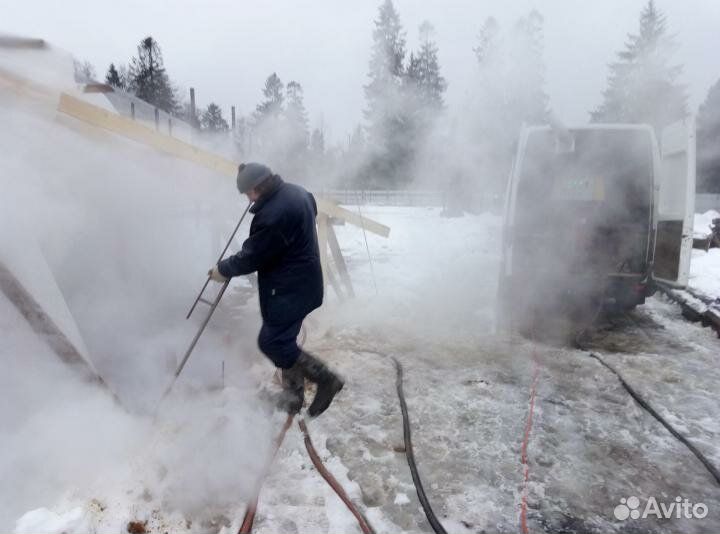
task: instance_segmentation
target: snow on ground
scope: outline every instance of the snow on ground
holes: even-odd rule
[[[720,218],[720,213],[714,210],[709,210],[701,214],[697,213],[694,216],[693,238],[706,238],[711,232],[712,222],[715,219]]]
[[[689,286],[700,293],[712,298],[720,298],[720,248],[711,248],[708,251],[693,249],[690,269],[689,282]]]
[[[470,215],[460,218],[447,218],[440,216],[440,208],[378,207],[362,207],[360,214],[392,227],[387,239],[349,225],[335,227],[359,297],[357,301],[323,316],[324,320],[344,325],[365,326],[394,334],[399,329],[415,336],[420,335],[435,339],[439,337],[453,339],[462,331],[462,336],[488,332],[493,328],[495,295],[500,247],[500,218],[492,214]],[[347,207],[356,212],[358,207]]]
[[[700,462],[630,398],[613,375],[582,351],[492,334],[500,229],[500,218],[488,214],[445,219],[437,209],[362,207],[362,214],[392,227],[388,240],[348,225],[336,228],[358,297],[342,304],[329,290],[325,306],[309,319],[306,349],[329,361],[347,378],[346,387],[326,414],[308,424],[317,450],[354,501],[361,506],[378,533],[416,533],[430,530],[417,500],[403,450],[402,423],[391,356],[402,361],[417,462],[429,499],[449,532],[518,532],[523,495],[526,491],[529,531],[576,532],[636,531],[651,532],[715,532],[720,526],[720,490]],[[145,473],[134,480],[125,470],[82,492],[41,495],[26,515],[18,514],[17,532],[118,531],[130,519],[148,520],[148,531],[235,532],[244,511],[245,494],[196,511],[197,501],[173,500],[173,489],[192,486],[202,473],[242,478],[251,486],[258,466],[222,443],[251,428],[255,418],[270,422],[259,436],[241,437],[240,452],[253,440],[258,450],[269,450],[270,435],[282,425],[282,415],[247,409],[252,391],[233,387],[241,374],[266,383],[272,371],[257,352],[235,359],[257,327],[257,297],[243,305],[246,283],[238,282],[215,319],[209,335],[226,341],[219,349],[235,371],[226,377],[226,390],[177,397],[162,420],[165,430],[145,465],[129,465],[130,473]],[[655,297],[633,314],[593,337],[591,347],[622,373],[653,405],[716,463],[720,462],[717,385],[720,380],[717,341],[709,331],[683,321],[678,308]],[[308,457],[296,424],[289,431],[260,496],[254,532],[359,532],[353,517],[317,473]],[[619,521],[612,515],[621,498],[634,496],[672,503],[677,495],[709,506],[706,519],[643,519]],[[538,373],[534,418],[528,444],[528,483],[524,487],[521,449],[527,423],[531,386],[536,368]],[[204,446],[203,463],[178,474],[163,473],[163,466],[189,463]],[[196,406],[183,418],[191,399]]]
[[[529,442],[528,520],[530,531],[601,532],[631,529],[650,532],[714,532],[719,524],[720,491],[698,460],[628,396],[615,377],[584,352],[520,340],[504,340],[491,335],[499,219],[488,215],[443,220],[435,209],[367,208],[365,214],[393,227],[389,241],[367,235],[378,291],[376,296],[362,232],[349,226],[338,230],[360,298],[339,308],[331,296],[305,347],[332,362],[347,378],[347,386],[328,413],[310,424],[313,437],[356,501],[363,505],[378,532],[426,532],[429,528],[421,511],[403,453],[401,417],[395,390],[395,371],[388,356],[397,357],[405,367],[405,387],[421,477],[437,514],[450,532],[517,532],[523,492],[521,445],[527,422],[529,396],[536,359],[539,373],[534,425]],[[675,307],[653,298],[635,317],[645,328],[622,324],[595,340],[595,349],[627,375],[664,415],[679,426],[711,458],[717,462],[720,431],[715,421],[720,406],[712,390],[718,382],[716,341],[709,332],[683,321]],[[261,496],[256,526],[260,532],[306,532],[310,516],[314,531],[334,532],[331,519],[348,511],[335,508],[339,501],[313,484],[317,477],[303,453],[298,430],[292,430]],[[613,516],[614,507],[630,495],[672,503],[677,495],[708,505],[710,513],[703,521],[686,519],[619,521]],[[358,532],[351,522],[345,532]]]
[[[595,333],[589,347],[617,369],[625,378],[650,404],[708,457],[716,466],[720,460],[718,442],[720,431],[717,420],[720,403],[715,393],[720,376],[717,338],[711,330],[683,320],[680,309],[659,297],[655,297],[627,316],[607,319],[606,329]],[[607,473],[607,480],[618,479],[623,481],[612,493],[617,504],[619,492],[625,487],[626,496],[635,495],[643,501],[651,496],[669,503],[678,496],[706,504],[711,512],[704,521],[692,520],[644,520],[634,523],[636,528],[649,531],[711,532],[717,529],[720,492],[717,484],[708,472],[692,454],[634,402],[609,372],[595,363],[595,378],[609,378],[609,391],[596,400],[617,403],[616,416],[627,421],[617,431],[625,445],[618,450],[609,439],[608,458],[600,460],[597,471],[608,465],[617,464],[613,474]],[[605,421],[596,419],[593,425],[599,428],[605,427]],[[603,405],[595,405],[594,410],[601,410]]]
[[[707,251],[696,249],[692,249],[692,255],[689,278],[689,286],[693,289],[702,294],[711,298],[720,298],[720,249],[716,248],[712,248]],[[711,224],[713,219],[720,218],[720,213],[714,210],[710,210],[702,214],[695,214],[694,221],[694,238],[706,238],[710,233]]]

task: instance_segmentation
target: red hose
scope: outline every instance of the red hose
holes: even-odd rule
[[[340,484],[334,477],[325,467],[322,462],[313,445],[306,425],[303,419],[299,419],[298,424],[304,435],[304,442],[309,455],[316,469],[332,488],[356,518],[361,529],[364,534],[374,534],[374,531],[367,520],[350,499]]]
[[[540,364],[538,360],[535,343],[535,323],[533,318],[531,337],[532,348],[531,357],[533,364],[533,374],[530,389],[528,413],[521,446],[521,463],[523,467],[522,494],[521,501],[520,522],[521,534],[529,534],[527,522],[527,509],[528,485],[530,474],[530,467],[528,461],[528,449],[533,422],[536,394],[540,371]]]
[[[282,428],[275,441],[275,448],[272,455],[267,462],[257,482],[256,490],[252,501],[249,503],[241,525],[238,534],[248,534],[251,532],[255,515],[257,508],[259,496],[263,484],[268,474],[273,461],[283,441],[287,431],[291,425],[295,414],[289,414]]]

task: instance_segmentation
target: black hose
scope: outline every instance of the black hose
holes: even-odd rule
[[[621,384],[637,403],[666,428],[671,434],[688,448],[701,462],[714,478],[718,485],[720,485],[720,473],[716,467],[708,460],[706,456],[693,445],[686,437],[681,434],[664,418],[631,386],[617,370],[605,361],[597,354],[592,352],[588,352],[589,355],[617,376]]]
[[[690,450],[700,461],[713,477],[718,485],[720,485],[720,472],[707,458],[704,454],[700,451],[684,436],[679,432],[649,404],[647,400],[640,395],[624,378],[620,373],[597,354],[587,350],[580,341],[591,325],[589,325],[578,333],[575,338],[575,343],[578,348],[588,353],[589,356],[595,359],[602,365],[615,374],[621,384],[636,402],[666,428],[670,433]],[[595,315],[596,320],[599,313]]]
[[[394,357],[392,357],[397,373],[396,382],[397,392],[402,413],[405,450],[408,463],[419,500],[429,523],[436,534],[446,534],[446,531],[435,515],[425,493],[419,474],[415,460],[411,436],[411,430],[408,412],[403,391],[403,369],[401,363]]]

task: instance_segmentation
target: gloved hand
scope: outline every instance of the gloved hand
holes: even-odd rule
[[[211,280],[212,280],[219,283],[223,283],[227,281],[228,279],[220,273],[218,268],[216,264],[213,268],[208,271],[208,276],[210,276]]]

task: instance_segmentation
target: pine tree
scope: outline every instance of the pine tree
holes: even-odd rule
[[[404,81],[405,106],[408,119],[406,135],[412,140],[412,146],[416,147],[425,140],[430,133],[443,107],[443,94],[447,85],[445,80],[440,74],[439,62],[437,57],[438,49],[436,43],[432,40],[433,26],[425,20],[420,27],[420,49],[417,53],[412,52],[409,59],[407,71]]]
[[[478,46],[473,49],[477,59],[481,67],[487,67],[489,63],[497,61],[499,55],[500,41],[500,29],[497,20],[493,17],[488,17],[481,28],[478,37]]]
[[[284,97],[283,93],[284,85],[276,73],[274,71],[266,80],[265,85],[263,89],[264,101],[256,106],[256,110],[254,114],[255,123],[257,124],[271,118],[276,119],[280,117],[284,109]]]
[[[325,177],[334,172],[330,170],[333,163],[332,158],[332,153],[326,152],[325,139],[322,123],[319,127],[313,129],[310,139],[310,144],[306,159],[307,163],[308,176],[316,178]],[[327,184],[321,184],[324,186]]]
[[[398,14],[391,0],[385,0],[379,8],[378,18],[374,21],[373,42],[368,74],[370,81],[364,88],[367,104],[364,114],[367,125],[368,144],[372,152],[372,158],[370,164],[361,177],[364,186],[395,186],[408,180],[407,169],[410,156],[409,124],[403,91],[405,50],[405,37]]]
[[[445,79],[441,76],[438,58],[438,47],[432,39],[433,26],[426,20],[420,27],[420,37],[421,47],[417,54],[411,53],[407,71],[406,84],[418,99],[418,104],[426,111],[439,112],[443,106],[443,94],[447,86]]]
[[[311,136],[310,147],[311,152],[317,157],[322,156],[325,152],[325,147],[324,132],[319,128],[315,128],[313,131]]]
[[[221,109],[216,103],[210,103],[202,114],[200,122],[201,128],[205,131],[213,133],[222,132],[226,132],[230,129],[227,121],[223,118]]]
[[[501,47],[500,32],[500,25],[494,17],[488,17],[481,28],[478,37],[478,45],[473,50],[477,58],[479,79],[476,90],[472,94],[475,99],[474,110],[477,115],[477,122],[481,127],[493,125],[500,118],[493,116],[496,112],[504,114],[505,100],[505,91],[513,87],[506,87],[505,80],[507,76],[505,56]]]
[[[113,63],[111,63],[106,74],[105,80],[107,84],[115,88],[123,90],[125,87],[125,82],[121,77],[118,71]]]
[[[548,115],[548,98],[544,90],[543,19],[540,13],[534,10],[516,21],[509,31],[503,32],[497,20],[492,17],[486,19],[478,34],[478,43],[474,50],[478,64],[480,77],[469,106],[472,119],[465,128],[475,147],[472,155],[474,167],[481,169],[488,188],[500,193],[504,188],[516,147],[518,133],[523,124],[544,124]]]
[[[697,188],[699,192],[712,193],[720,193],[720,79],[710,89],[705,100],[699,109],[697,117]]]
[[[236,122],[236,126],[232,133],[235,146],[239,156],[244,156],[248,151],[248,132],[249,130],[247,120],[243,117],[239,117]]]
[[[76,59],[73,59],[74,73],[75,80],[80,83],[90,83],[94,81],[96,77],[96,72],[94,66],[88,61],[82,62]]]
[[[123,88],[126,92],[128,90],[129,80],[130,79],[129,74],[129,69],[127,65],[120,65],[118,71],[119,77],[123,85]]]
[[[288,172],[295,176],[305,176],[308,160],[307,153],[309,137],[307,112],[304,103],[302,86],[296,81],[290,81],[286,87],[286,105],[280,123],[281,136],[276,137],[282,146],[283,152],[282,156]]]
[[[249,142],[253,156],[267,161],[275,167],[283,167],[287,160],[288,146],[288,140],[289,136],[284,124],[285,99],[284,92],[285,87],[278,75],[274,71],[266,80],[262,91],[264,99],[261,103],[257,105],[250,122]]]
[[[473,49],[478,62],[479,81],[476,90],[473,95],[475,99],[474,105],[478,118],[479,123],[482,127],[497,128],[497,124],[507,112],[508,92],[514,90],[517,86],[513,83],[509,85],[508,53],[504,48],[499,24],[495,18],[488,17],[481,28],[478,37],[478,45]]]
[[[512,37],[509,55],[507,83],[514,84],[510,92],[509,107],[513,123],[518,125],[524,122],[531,124],[541,124],[547,122],[548,110],[548,97],[544,91],[545,77],[543,33],[544,19],[538,11],[533,10],[525,17],[521,17],[516,23]]]
[[[405,126],[404,140],[407,146],[407,157],[406,166],[410,176],[414,177],[420,173],[426,174],[443,173],[442,161],[445,160],[446,148],[440,140],[442,135],[438,130],[437,126],[443,107],[443,94],[447,85],[445,79],[441,76],[438,58],[438,48],[432,37],[434,32],[432,25],[426,21],[419,27],[419,50],[411,53],[403,86]]]
[[[362,126],[358,125],[354,130],[350,138],[349,142],[348,151],[353,154],[361,155],[365,151],[366,145],[366,140],[364,130]]]
[[[603,94],[603,103],[590,115],[593,122],[603,122],[649,123],[659,130],[664,126],[681,119],[687,115],[687,98],[684,87],[677,82],[682,72],[682,65],[671,65],[671,57],[677,45],[667,31],[667,23],[665,15],[657,9],[653,0],[649,0],[640,15],[638,34],[629,34],[624,50],[618,52],[618,60],[609,66],[608,87]]]
[[[163,65],[162,53],[158,44],[152,37],[148,36],[140,42],[137,48],[138,55],[131,60],[129,72],[128,87],[137,97],[168,113],[175,114],[181,112],[175,90],[172,86],[167,73]]]
[[[287,102],[285,112],[286,125],[289,131],[294,150],[307,148],[309,134],[307,112],[305,108],[302,85],[295,81],[290,81],[287,85],[286,90]]]

